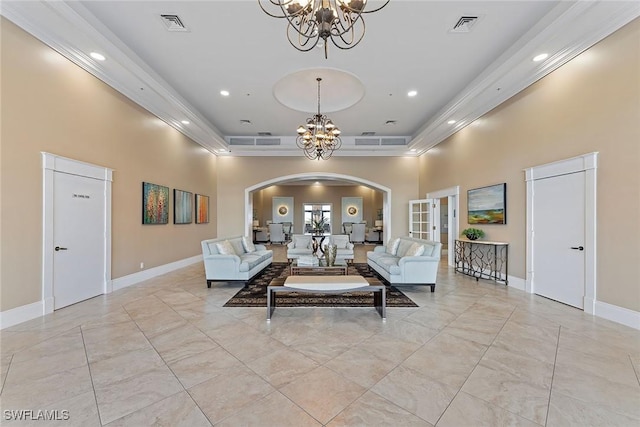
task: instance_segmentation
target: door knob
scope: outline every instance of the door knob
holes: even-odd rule
[[[571,249],[582,251],[584,250],[584,247],[583,246],[579,246],[577,247],[571,247]]]
[[[56,246],[54,249],[56,251],[66,251],[67,249],[68,248]]]

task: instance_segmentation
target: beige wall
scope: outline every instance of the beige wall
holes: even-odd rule
[[[6,310],[41,300],[42,186],[41,151],[103,166],[114,169],[112,216],[112,277],[116,278],[140,271],[140,261],[148,268],[201,254],[200,240],[216,236],[216,158],[201,147],[3,18],[1,23],[2,99],[0,139],[1,146],[0,199],[2,214],[0,225],[1,239],[0,310]],[[146,181],[211,196],[211,224],[141,226],[141,181]],[[169,207],[173,210],[173,195]]]
[[[294,233],[302,233],[304,217],[303,203],[320,203],[332,205],[332,233],[337,234],[342,233],[342,197],[362,197],[363,205],[362,219],[367,221],[367,226],[373,226],[377,210],[382,208],[382,197],[379,191],[360,185],[356,186],[346,185],[315,185],[311,186],[301,185],[274,185],[254,193],[254,209],[256,209],[256,201],[259,201],[258,217],[262,225],[266,224],[266,220],[272,220],[278,223],[277,219],[272,219],[272,197],[294,197]]]
[[[322,172],[347,175],[373,182],[391,189],[391,212],[393,224],[391,236],[408,235],[408,201],[418,197],[418,159],[414,157],[333,157],[326,161],[313,161],[300,157],[222,157],[218,159],[218,236],[230,236],[243,234],[245,229],[244,200],[245,189],[269,180],[288,175],[317,172]],[[266,205],[270,212],[271,199],[263,197],[261,202],[264,210]],[[261,224],[271,218],[261,218]],[[385,236],[389,235],[385,229]],[[300,203],[296,198],[295,203]]]
[[[526,191],[523,169],[591,152],[599,152],[597,195],[597,300],[634,310],[640,311],[640,171],[638,167],[640,154],[640,18],[636,20],[440,144],[420,158],[420,194],[457,185],[461,187],[460,214],[460,229],[467,227],[466,206],[466,191],[471,188],[507,182],[507,225],[483,225],[487,239],[510,242],[510,274],[525,278],[525,225]]]

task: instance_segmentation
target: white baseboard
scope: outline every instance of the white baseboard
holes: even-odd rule
[[[203,257],[201,254],[193,257],[188,258],[138,272],[112,280],[111,285],[113,292],[124,288],[158,276],[202,261]]]
[[[525,279],[509,275],[508,278],[508,286],[519,290],[525,291]]]
[[[0,312],[0,329],[4,329],[26,321],[34,319],[43,316],[44,312],[44,301],[39,301],[37,302],[25,305],[8,310]]]
[[[44,300],[0,312],[0,329],[8,328],[17,324],[43,316],[45,314],[53,312],[53,298],[48,298]],[[113,280],[111,284],[113,291],[127,287],[155,277],[199,262],[203,259],[202,254],[192,257],[149,269],[119,278]]]
[[[640,312],[613,305],[600,301],[595,301],[595,315],[630,327],[636,329],[640,330]]]

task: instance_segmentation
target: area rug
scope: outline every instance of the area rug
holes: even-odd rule
[[[300,307],[304,306],[319,307],[373,307],[373,292],[349,292],[341,294],[322,294],[300,293],[290,292],[292,293],[277,293],[277,307]],[[284,278],[289,275],[288,263],[273,263],[244,287],[226,303],[223,307],[266,307],[266,289],[273,278]],[[386,307],[418,307],[417,304],[395,287],[387,285],[386,294]],[[364,263],[359,263],[348,266],[348,275],[360,275],[364,277],[376,277],[375,273],[369,269],[368,265]]]

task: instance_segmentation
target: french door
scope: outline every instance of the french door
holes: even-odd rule
[[[439,221],[435,213],[440,200],[434,199],[421,199],[419,200],[411,200],[409,203],[409,236],[422,239],[436,241],[439,236]]]

